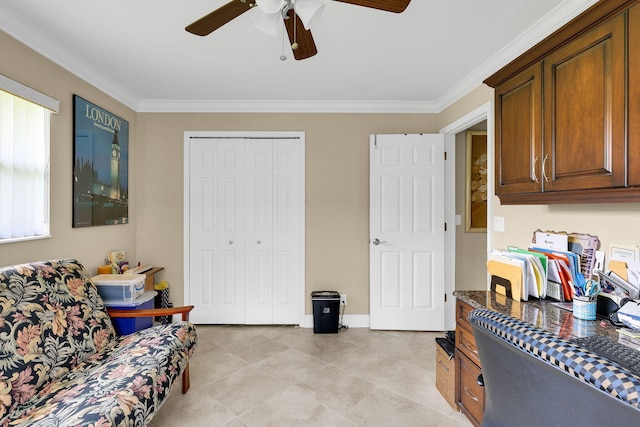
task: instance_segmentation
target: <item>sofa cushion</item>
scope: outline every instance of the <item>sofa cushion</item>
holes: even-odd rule
[[[196,341],[195,327],[186,321],[142,330],[130,335],[118,337],[101,353],[96,354],[80,364],[65,377],[51,382],[30,400],[16,407],[0,424],[9,420],[20,425],[43,425],[47,426],[72,425],[112,426],[119,425],[146,425],[168,396],[171,386],[182,372],[193,352]]]
[[[91,281],[85,269],[75,259],[46,261],[0,268],[0,419],[14,407],[29,401],[50,382],[64,377],[78,365],[88,360],[97,353],[106,349],[116,336],[113,326],[95,286]]]

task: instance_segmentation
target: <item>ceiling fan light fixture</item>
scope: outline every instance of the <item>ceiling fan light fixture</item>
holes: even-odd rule
[[[317,0],[297,0],[294,4],[294,9],[296,13],[300,18],[305,28],[308,30],[313,26],[317,19],[322,13],[324,9],[325,5]]]
[[[272,14],[260,13],[255,21],[255,26],[260,30],[271,36],[277,36],[282,26],[282,18],[279,13]]]
[[[280,12],[286,4],[286,0],[255,0],[257,7],[262,11],[267,14],[275,14]]]

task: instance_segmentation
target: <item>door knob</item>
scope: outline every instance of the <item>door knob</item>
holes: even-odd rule
[[[377,238],[376,238],[371,242],[375,245],[383,244],[384,243],[388,243],[385,241],[381,241]]]

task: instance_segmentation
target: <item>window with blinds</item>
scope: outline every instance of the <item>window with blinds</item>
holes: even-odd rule
[[[50,129],[49,123],[52,110],[30,100],[29,91],[35,91],[0,75],[0,131],[0,243],[5,243],[31,239],[48,237],[50,232],[49,222]],[[4,85],[8,79],[11,85]]]

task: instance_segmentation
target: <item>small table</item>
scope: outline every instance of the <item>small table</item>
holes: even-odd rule
[[[146,275],[145,282],[145,291],[153,291],[154,289],[154,284],[155,282],[154,275],[159,272],[165,269],[163,268],[165,267],[152,267],[151,269],[141,273]]]

